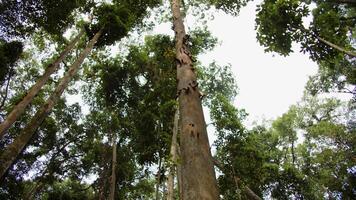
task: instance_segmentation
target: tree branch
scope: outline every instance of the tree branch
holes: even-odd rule
[[[356,52],[350,51],[347,50],[341,47],[326,40],[316,35],[314,35],[318,40],[331,47],[335,49],[352,57],[356,57]]]

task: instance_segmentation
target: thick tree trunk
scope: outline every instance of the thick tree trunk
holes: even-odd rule
[[[174,178],[176,169],[177,161],[177,143],[178,125],[179,114],[178,109],[177,109],[175,113],[174,120],[174,124],[172,138],[170,152],[171,160],[172,162],[170,168],[170,172],[168,176],[167,185],[167,200],[174,200]]]
[[[102,33],[102,29],[96,33],[94,37],[90,40],[88,44],[77,60],[73,64],[63,77],[58,85],[55,90],[47,100],[46,102],[37,112],[26,127],[22,130],[20,134],[14,141],[14,142],[7,146],[3,153],[0,157],[0,178],[5,174],[8,169],[16,159],[18,155],[19,155],[35,133],[37,129],[48,115],[58,100],[70,81],[76,73],[84,60],[93,48],[98,39]]]
[[[115,198],[116,188],[115,190],[116,182],[116,174],[117,156],[117,148],[116,137],[114,133],[113,136],[113,142],[112,159],[112,171],[111,178],[110,195],[110,200],[114,200]]]
[[[173,16],[173,28],[175,32],[175,43],[177,66],[177,77],[178,85],[177,92],[179,100],[180,126],[180,141],[182,176],[182,200],[195,200],[199,199],[204,200],[215,200],[219,198],[216,180],[209,143],[203,111],[196,76],[192,63],[191,53],[190,52],[183,22],[180,9],[180,0],[171,0],[171,5]]]
[[[48,66],[45,71],[43,75],[37,81],[28,91],[26,96],[17,104],[7,116],[5,120],[0,124],[0,139],[4,136],[6,132],[10,127],[18,118],[18,117],[22,115],[28,105],[32,102],[33,98],[37,95],[40,90],[50,77],[50,75],[54,73],[58,68],[59,64],[64,60],[69,53],[74,47],[75,45],[83,35],[84,34],[84,30],[82,30],[69,44],[55,61]]]

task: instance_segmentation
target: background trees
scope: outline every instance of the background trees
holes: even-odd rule
[[[177,174],[173,181],[174,189],[169,191],[177,198],[183,192],[192,191],[189,197],[198,198],[197,190],[187,187],[198,173],[192,173],[190,178],[180,167],[189,160],[190,153],[182,157],[183,146],[191,141],[191,132],[184,133],[178,128],[177,159],[172,159],[169,152],[174,128],[174,114],[179,106],[177,102],[177,87],[203,99],[202,103],[209,112],[211,122],[206,126],[216,131],[217,139],[211,148],[206,141],[203,145],[205,156],[195,168],[200,168],[204,163],[212,172],[213,164],[218,166],[218,187],[222,199],[245,199],[269,197],[280,199],[301,198],[305,199],[338,198],[354,198],[354,145],[354,102],[342,102],[336,99],[320,98],[318,93],[335,89],[352,93],[349,86],[353,84],[353,15],[354,7],[352,3],[332,3],[328,1],[263,1],[257,17],[258,40],[269,50],[286,55],[291,52],[292,41],[300,43],[303,50],[320,65],[319,75],[311,78],[304,99],[275,120],[250,127],[245,126],[246,111],[232,105],[238,89],[230,65],[220,66],[217,61],[205,67],[196,59],[199,54],[211,50],[218,42],[204,27],[190,30],[180,36],[178,42],[168,35],[151,35],[140,41],[141,35],[135,33],[146,29],[149,11],[161,5],[161,1],[134,1],[126,0],[107,3],[99,1],[27,1],[1,2],[0,26],[3,39],[0,50],[2,87],[1,122],[17,103],[21,101],[47,65],[65,48],[68,35],[76,35],[78,29],[83,27],[89,39],[82,38],[64,60],[58,62],[59,70],[50,75],[47,82],[0,141],[1,158],[9,157],[10,153],[9,147],[27,128],[30,121],[39,125],[34,128],[34,136],[24,143],[25,149],[17,149],[19,154],[1,181],[0,198],[9,199],[150,199],[165,199],[167,194],[167,176],[172,166],[177,166]],[[66,86],[56,90],[56,104],[38,120],[31,117],[44,105],[54,89],[61,81],[62,74],[71,70],[71,63],[78,59],[80,50],[98,32],[95,48],[90,57],[83,56],[77,67],[78,74],[69,74],[73,81]],[[249,1],[186,1],[184,5],[176,7],[174,12],[181,12],[183,16],[199,6],[214,7],[234,16]],[[184,66],[190,77],[180,75],[174,67],[177,63]],[[188,110],[179,114],[181,122],[198,113]],[[312,13],[314,17],[310,26],[303,25],[303,18]],[[175,80],[177,76],[190,85],[188,89]],[[182,23],[175,23],[174,31],[182,31]],[[84,98],[76,105],[71,102],[72,98]],[[214,176],[199,179],[203,184]],[[212,190],[213,195],[207,198],[217,198],[217,192]],[[19,43],[15,39],[23,41],[25,48]],[[197,81],[202,92],[196,90]],[[213,148],[213,158],[208,154]],[[202,101],[195,98],[197,105]],[[201,14],[202,21],[207,19]]]

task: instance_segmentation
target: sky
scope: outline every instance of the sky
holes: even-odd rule
[[[239,17],[234,17],[221,13],[215,15],[215,19],[209,22],[208,25],[212,33],[223,43],[213,51],[201,57],[203,61],[207,61],[214,59],[222,64],[231,63],[233,71],[236,77],[239,93],[234,103],[238,108],[244,108],[249,114],[247,125],[255,121],[259,121],[264,118],[269,119],[275,118],[287,111],[290,106],[300,100],[303,94],[304,88],[309,76],[317,73],[317,64],[311,61],[308,56],[300,52],[298,45],[293,45],[294,52],[290,56],[284,57],[274,53],[265,53],[263,47],[258,44],[256,37],[255,24],[256,6],[260,1],[255,1],[249,3],[246,7],[242,8]]]
[[[309,76],[317,73],[317,64],[311,61],[306,54],[301,53],[297,44],[293,45],[294,52],[290,56],[284,57],[274,53],[265,53],[264,48],[260,46],[256,38],[255,24],[256,6],[260,4],[261,0],[250,2],[246,6],[241,9],[239,16],[235,17],[221,12],[214,13],[214,20],[208,21],[207,25],[213,36],[217,37],[220,43],[214,50],[199,57],[199,61],[206,65],[215,60],[218,64],[222,65],[231,64],[233,72],[236,78],[239,93],[235,100],[234,105],[240,109],[245,109],[249,115],[244,125],[251,126],[255,121],[260,122],[264,120],[274,119],[288,110],[289,106],[298,102],[301,98],[303,94],[304,88]],[[168,22],[159,26],[149,34],[163,33],[172,35],[171,24]],[[193,29],[195,22],[193,17],[188,16],[185,22],[187,30]],[[311,19],[305,18],[306,22]]]

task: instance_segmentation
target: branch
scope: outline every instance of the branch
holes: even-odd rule
[[[356,6],[356,0],[331,0],[331,2],[339,4],[348,4],[354,6]]]
[[[254,193],[247,185],[244,186],[244,190],[245,194],[250,198],[248,199],[257,200],[262,200],[259,196]],[[217,159],[213,158],[213,162],[216,167],[222,171],[223,171],[223,167],[222,165]],[[241,177],[239,177],[235,175],[234,176],[234,180],[237,187],[237,184],[242,182],[240,178]]]
[[[11,78],[10,77],[7,81],[6,90],[5,88],[4,95],[2,95],[2,101],[0,106],[0,110],[4,110],[2,109],[5,104],[8,94],[9,87]]]
[[[341,47],[326,40],[316,35],[314,35],[318,40],[331,47],[335,49],[352,57],[356,57],[356,52],[350,51],[347,50]]]

